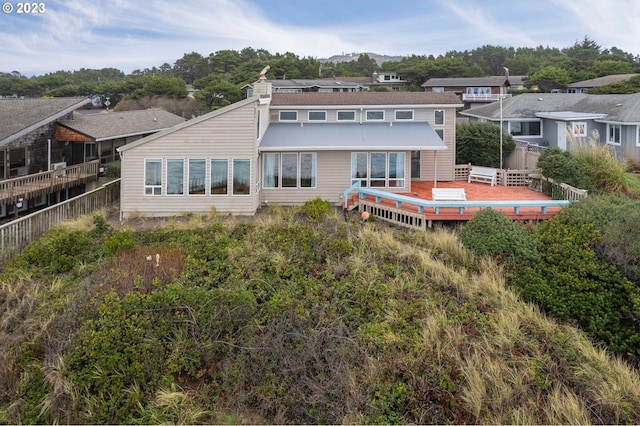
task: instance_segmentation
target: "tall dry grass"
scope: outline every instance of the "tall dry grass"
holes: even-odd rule
[[[598,131],[594,130],[589,137],[576,137],[567,129],[567,138],[573,153],[589,178],[596,193],[605,193],[624,194],[629,192],[629,185],[627,173],[629,166],[628,162],[624,159],[619,159],[611,146],[600,142],[600,137]]]

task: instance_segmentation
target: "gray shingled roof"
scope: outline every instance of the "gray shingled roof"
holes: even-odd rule
[[[629,80],[631,78],[640,75],[640,74],[619,74],[617,75],[610,75],[592,79],[577,82],[567,85],[568,88],[592,88],[599,87],[613,83]]]
[[[507,80],[506,76],[489,76],[491,77],[447,78],[431,78],[421,85],[421,87],[490,87],[503,86]]]
[[[378,106],[391,105],[443,105],[448,104],[462,106],[460,99],[452,92],[437,93],[429,92],[347,92],[319,93],[316,92],[312,93],[272,93],[271,107],[290,106],[317,106],[321,105],[332,106],[370,106],[374,105]]]
[[[520,94],[503,100],[502,116],[504,120],[523,119],[536,119],[536,113],[566,111],[596,114],[605,114],[601,121],[606,121],[635,124],[640,122],[640,93],[623,95],[599,95],[577,94],[532,94]],[[500,102],[491,102],[493,103],[471,108],[460,113],[463,115],[484,118],[494,121],[500,120]]]
[[[6,99],[0,99],[0,146],[4,145],[21,136],[61,117],[91,102],[89,98],[52,98],[20,99],[8,98]]]
[[[157,109],[149,109],[147,110],[141,110],[118,112],[103,112],[95,114],[74,114],[73,120],[59,120],[60,124],[92,138],[97,141],[121,137],[139,135],[164,130],[187,120],[168,111]]]

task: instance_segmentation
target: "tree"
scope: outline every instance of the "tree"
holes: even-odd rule
[[[185,82],[181,78],[165,76],[150,76],[145,78],[143,87],[135,91],[131,96],[134,99],[139,99],[146,96],[159,96],[177,99],[183,99],[187,97],[187,94]]]
[[[214,75],[197,81],[193,86],[201,90],[194,95],[196,99],[203,102],[210,109],[217,109],[231,104],[235,102],[240,101],[243,97],[243,92],[237,86]]]
[[[174,76],[178,77],[188,84],[192,84],[194,81],[207,75],[208,71],[208,61],[200,54],[196,52],[189,53],[191,54],[186,54],[180,59],[176,61],[173,71]]]
[[[456,164],[465,164],[469,163],[480,166],[493,167],[500,167],[500,127],[492,123],[482,123],[475,122],[471,123],[461,123],[456,126]],[[502,144],[502,152],[503,158],[507,157],[515,148],[515,143],[512,136],[507,133],[503,133]]]
[[[553,66],[547,66],[537,71],[527,79],[527,84],[529,87],[536,86],[543,92],[549,92],[554,89],[565,87],[570,81],[567,71],[564,69]]]
[[[577,188],[591,190],[591,184],[583,169],[575,156],[571,152],[562,150],[556,147],[549,147],[544,150],[540,156],[537,163],[537,167],[540,168],[544,176],[555,180],[561,183],[565,183]]]

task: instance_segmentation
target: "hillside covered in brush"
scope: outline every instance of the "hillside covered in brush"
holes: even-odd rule
[[[151,423],[282,423],[289,424],[318,423],[593,424],[640,423],[640,378],[636,370],[592,343],[583,332],[550,319],[533,304],[525,303],[506,285],[504,269],[493,260],[470,253],[452,230],[438,229],[425,232],[398,230],[376,221],[362,223],[356,218],[335,214],[317,201],[296,209],[267,208],[252,220],[193,217],[186,223],[171,219],[159,227],[109,226],[105,214],[57,228],[27,248],[0,272],[0,423],[146,424]]]

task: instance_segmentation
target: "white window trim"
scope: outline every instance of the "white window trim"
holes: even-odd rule
[[[307,120],[311,122],[318,122],[327,121],[327,111],[308,111],[307,116]],[[311,117],[310,117],[312,113],[322,113],[324,114],[324,118],[322,119],[311,119]]]
[[[407,187],[407,179],[410,179],[411,171],[409,167],[409,178],[407,178],[407,166],[406,168],[407,154],[403,151],[373,151],[363,152],[360,151],[351,153],[351,159],[355,155],[360,154],[367,154],[367,178],[359,178],[351,177],[351,182],[360,181],[365,181],[366,187],[373,188],[402,189]],[[371,181],[381,181],[383,178],[372,178],[371,168],[372,154],[377,154],[375,153],[385,154],[385,169],[384,186],[379,186],[371,187]],[[391,154],[402,154],[404,158],[404,178],[389,178],[390,166],[390,158]],[[389,186],[390,181],[397,182],[402,181],[403,186]],[[353,176],[353,169],[351,169],[350,176]],[[351,168],[353,165],[353,161],[351,160]]]
[[[317,187],[318,176],[317,165],[317,152],[308,152],[270,152],[269,154],[278,154],[278,182],[276,186],[265,186],[266,178],[264,175],[264,163],[263,166],[262,189],[271,190],[303,190],[316,189]],[[285,187],[282,185],[283,179],[283,169],[282,171],[283,163],[282,158],[283,154],[295,154],[297,158],[296,162],[297,166],[296,186],[289,186]],[[309,154],[313,156],[313,168],[315,172],[314,180],[314,186],[301,186],[302,178],[302,154]]]
[[[384,121],[385,119],[385,111],[383,110],[366,110],[365,113],[365,120],[368,121]],[[369,118],[369,113],[373,113],[374,112],[378,113],[381,112],[382,114],[382,118],[372,118],[374,119]]]
[[[208,195],[208,189],[209,185],[207,185],[208,179],[207,180],[208,160],[205,158],[189,158],[187,162],[187,182],[186,195],[191,196],[204,196]],[[204,193],[202,194],[195,193],[191,193],[190,185],[191,177],[191,161],[200,161],[204,162],[204,175],[203,179]]]
[[[290,122],[298,121],[298,111],[292,110],[282,110],[284,111],[279,111],[279,121]],[[295,114],[295,118],[293,119],[282,118],[283,113],[293,113]]]
[[[587,124],[588,123],[580,121],[582,122],[572,122],[572,133],[574,137],[586,137],[587,135]],[[577,130],[582,126],[583,132],[579,133]]]
[[[398,121],[413,121],[415,116],[414,110],[410,109],[404,109],[400,110],[395,110],[394,118]],[[397,118],[398,112],[410,112],[411,114],[411,118]]]
[[[607,145],[608,144],[618,146],[622,145],[621,144],[622,136],[622,132],[623,126],[620,124],[613,124],[607,123],[606,136]],[[611,140],[611,129],[612,127],[617,128],[619,128],[619,136],[620,140],[616,142],[616,141]]]
[[[164,165],[164,161],[160,158],[146,158],[144,159],[143,194],[145,196],[159,196],[163,195],[163,183]],[[147,178],[146,173],[147,175],[147,161],[159,162],[161,167],[160,175],[160,185],[146,185]],[[152,193],[148,194],[146,189],[151,189]],[[159,188],[160,192],[157,194],[153,193]]]
[[[434,125],[437,126],[444,126],[446,122],[446,115],[445,110],[441,109],[437,109],[435,110],[434,111]],[[442,123],[437,123],[436,113],[438,112],[442,112]]]
[[[182,197],[188,194],[188,190],[189,189],[185,190],[185,177],[188,173],[187,167],[185,164],[185,158],[168,158],[164,160],[166,171],[163,173],[166,173],[166,188],[164,191],[166,196],[171,197]],[[180,162],[181,160],[183,168],[182,173],[182,193],[180,194],[169,193],[169,162]]]
[[[252,187],[251,180],[251,158],[231,158],[230,161],[231,177],[230,188],[231,190],[229,195],[233,197],[248,197],[252,196],[252,192],[251,187]],[[234,194],[235,184],[234,180],[235,164],[236,161],[249,161],[249,169],[248,167],[249,173],[248,180],[249,194]]]
[[[209,169],[207,191],[207,195],[215,197],[225,197],[230,195],[230,182],[229,178],[230,166],[230,158],[209,158],[207,162],[207,166]],[[227,188],[225,194],[216,194],[211,191],[211,187],[212,183],[211,181],[213,174],[213,169],[211,165],[212,161],[226,161],[227,176],[227,180],[226,184]]]
[[[351,121],[355,122],[357,118],[357,115],[355,110],[338,110],[336,113],[336,121],[347,121],[351,122]],[[339,117],[340,113],[352,113],[353,115],[353,119],[340,119]]]

